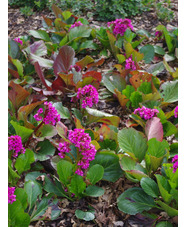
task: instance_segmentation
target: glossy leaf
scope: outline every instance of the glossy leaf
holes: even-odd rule
[[[50,157],[54,155],[55,151],[55,148],[48,140],[44,140],[46,141],[39,142],[36,148],[37,152],[36,150],[34,154],[36,160],[42,161],[50,159]]]
[[[76,66],[77,64],[82,70],[84,68],[89,64],[94,62],[94,59],[91,57],[87,55],[85,57],[79,61],[76,62]]]
[[[118,132],[118,139],[119,145],[122,150],[127,153],[134,159],[139,161],[140,162],[142,161],[146,153],[147,149],[146,139],[145,139],[141,133],[132,128],[127,129],[125,128]]]
[[[120,52],[119,48],[115,45],[116,43],[116,38],[111,32],[107,30],[107,33],[110,44],[110,47],[115,57],[118,56],[116,55],[120,53]]]
[[[147,136],[148,140],[152,139],[150,138],[155,138],[159,141],[162,141],[163,139],[163,126],[158,117],[154,117],[150,119],[146,122],[145,128],[145,132]]]
[[[162,96],[164,102],[168,103],[172,103],[178,101],[178,80],[174,80],[176,81],[168,81],[162,84],[161,88],[162,90],[161,96]]]
[[[35,31],[36,30],[30,30],[29,33],[35,38],[43,40],[47,42],[50,42],[50,38],[47,32],[43,30],[39,30]]]
[[[75,194],[75,196],[80,197],[82,197],[82,193],[83,193],[86,187],[86,185],[84,181],[83,182],[83,177],[76,174],[74,176],[73,174],[73,178],[72,176],[70,187],[69,185],[70,192]]]
[[[23,188],[16,188],[15,193],[14,193],[16,196],[16,200],[19,200],[21,203],[24,210],[26,209],[28,205],[27,200],[27,195]]]
[[[48,124],[44,124],[35,132],[34,137],[39,141],[43,141],[45,139],[49,139],[55,136],[56,134],[57,136],[57,131],[55,126]]]
[[[149,195],[155,198],[157,198],[159,195],[159,191],[158,186],[155,181],[148,177],[149,178],[142,178],[140,182],[140,184],[144,191]]]
[[[144,59],[143,59],[145,62],[147,64],[151,62],[153,60],[155,52],[154,51],[154,47],[153,46],[148,44],[149,45],[146,45],[141,48],[140,49],[140,53],[143,53],[144,55]]]
[[[104,193],[104,189],[94,185],[90,185],[92,186],[88,186],[85,191],[85,195],[87,196],[94,197],[99,197],[103,195]]]
[[[64,107],[61,102],[57,102],[52,105],[57,109],[58,113],[62,119],[70,119],[70,113],[67,107]]]
[[[90,36],[92,29],[88,28],[86,27],[88,26],[80,26],[78,27],[72,28],[69,33],[69,41],[71,41],[76,38],[88,38]]]
[[[95,217],[95,216],[92,212],[86,211],[88,212],[85,212],[81,210],[77,209],[75,212],[76,217],[79,219],[85,220],[86,221],[90,221],[94,219]]]
[[[97,164],[95,165],[94,165],[90,168],[89,169],[87,173],[87,180],[88,178],[93,186],[95,184],[102,179],[104,174],[104,169],[101,165]]]
[[[165,140],[161,141],[163,142],[157,141],[157,139],[155,138],[153,138],[149,140],[148,143],[148,151],[147,149],[148,154],[150,154],[152,156],[159,158],[165,155],[169,149],[169,145],[167,141]]]
[[[60,181],[64,184],[65,184],[65,185],[69,183],[69,180],[73,172],[72,170],[73,166],[70,162],[63,160],[62,160],[58,163],[57,164],[57,172],[59,176]]]
[[[45,56],[47,53],[47,46],[46,48],[44,41],[42,40],[38,40],[40,41],[37,41],[32,44],[26,48],[24,49],[23,50],[24,54],[26,52],[27,54],[31,54],[31,53],[37,56],[42,57],[40,56]]]
[[[165,203],[161,201],[156,201],[157,204],[161,206],[170,217],[178,216],[178,210],[175,209],[171,207]]]

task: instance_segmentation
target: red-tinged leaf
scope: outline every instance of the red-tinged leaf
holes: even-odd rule
[[[126,99],[128,98],[119,91],[117,90],[119,89],[114,89],[115,94],[120,104],[123,108],[127,105],[126,104],[129,100],[130,99]]]
[[[58,134],[62,137],[68,138],[67,137],[68,128],[60,121],[58,123],[57,121],[56,127]]]
[[[58,32],[54,32],[54,34],[56,34],[62,37],[64,37],[66,35],[66,31],[62,31]],[[61,27],[60,31],[62,29]]]
[[[72,47],[68,46],[67,47],[66,45],[62,47],[59,51],[59,53],[56,58],[54,62],[53,69],[54,67],[54,72],[56,76],[60,73],[62,73],[62,72],[67,74],[69,69],[72,64],[73,66],[73,64],[75,53]]]
[[[33,129],[35,128],[35,126],[29,122],[28,122],[27,118],[28,116],[37,106],[42,104],[45,100],[41,101],[39,101],[35,103],[30,104],[25,106],[20,107],[18,111],[18,120],[20,120],[24,121],[24,126],[28,128]]]
[[[135,89],[136,89],[144,82],[149,82],[153,79],[152,78],[153,75],[146,72],[132,71],[129,73],[133,76],[130,78],[130,82]]]
[[[33,54],[40,57],[46,55],[47,53],[47,47],[45,45],[44,41],[42,40],[38,41],[35,42],[31,45],[24,49],[23,48],[23,52],[26,52],[28,54]]]
[[[8,72],[13,76],[16,78],[19,78],[19,73],[16,71],[12,69],[8,68]]]
[[[50,19],[44,16],[43,17],[43,18],[45,22],[47,25],[47,26],[51,27],[49,26],[52,26],[53,21]]]
[[[87,77],[91,77],[94,78],[100,82],[101,82],[102,78],[102,76],[100,72],[92,71],[88,71],[90,72],[85,72],[87,73],[83,74],[83,78]]]
[[[85,85],[89,85],[90,84],[96,88],[98,91],[99,85],[100,87],[100,82],[98,82],[95,78],[91,77],[86,77],[82,80],[84,81],[79,81],[76,86],[76,90],[77,89],[80,87],[84,87]]]
[[[31,94],[27,91],[21,86],[17,84],[12,81],[11,80],[9,84],[8,97],[14,106],[15,110],[16,109],[21,105],[21,103]]]
[[[56,80],[53,81],[52,85],[52,89],[55,90],[59,90],[63,92],[64,91],[64,87],[66,87],[66,85],[64,81],[62,80],[60,76],[58,76]]]
[[[73,80],[73,74],[65,74],[59,73],[60,78],[64,81],[67,87],[71,86],[75,86],[75,84]]]
[[[92,57],[91,57],[87,55],[88,56],[86,56],[82,59],[80,61],[76,62],[76,66],[77,65],[82,69],[83,69],[89,64],[95,61],[94,60]]]
[[[35,87],[31,87],[34,88],[32,89],[38,92],[42,95],[46,96],[57,95],[57,91],[52,91],[54,90],[50,91],[44,90],[40,88]]]
[[[122,65],[118,64],[114,65],[114,67],[120,72],[121,76],[125,78],[126,76],[126,74],[127,76],[130,71],[131,70],[125,70],[125,69]]]
[[[84,128],[81,124],[80,120],[74,117],[74,121],[76,128],[83,129],[84,129]]]
[[[159,118],[155,117],[151,118],[153,119],[149,119],[146,123],[145,130],[145,132],[149,141],[151,138],[155,138],[159,141],[162,141],[163,139],[163,128],[162,123],[161,123]]]
[[[130,128],[128,127],[137,127],[139,125],[137,124],[133,121],[129,119],[128,120],[127,119],[125,123],[126,127]]]
[[[100,136],[103,137],[104,141],[106,139],[117,140],[117,133],[110,129],[106,124],[102,124],[101,128],[96,132],[99,133]]]
[[[42,83],[46,88],[48,91],[52,91],[52,88],[47,85],[45,80],[44,75],[38,62],[35,62],[34,65],[36,71],[39,76]]]
[[[87,69],[88,69],[95,66],[99,66],[103,64],[105,60],[106,59],[102,58],[100,59],[94,61],[94,62],[87,65]]]
[[[52,9],[54,13],[57,18],[61,16],[62,14],[62,10],[60,8],[53,4],[52,7]]]

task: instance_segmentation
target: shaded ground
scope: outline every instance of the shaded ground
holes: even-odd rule
[[[57,220],[53,221],[40,221],[32,224],[28,227],[56,227],[60,226],[69,227],[86,227],[115,227],[119,226],[130,227],[149,227],[153,225],[150,219],[146,219],[139,215],[133,216],[127,215],[119,211],[117,207],[116,200],[119,195],[127,189],[131,187],[138,186],[138,184],[133,183],[123,177],[114,183],[101,181],[98,185],[105,189],[105,194],[98,198],[84,198],[79,201],[75,202],[71,202],[66,199],[62,199],[60,204],[61,210],[61,215]],[[13,38],[24,35],[27,35],[29,30],[36,30],[42,27],[42,15],[52,18],[54,18],[53,14],[46,10],[41,12],[37,12],[33,15],[27,18],[26,18],[20,14],[19,9],[13,9],[9,8],[9,26],[8,31],[9,37]],[[162,24],[166,25],[166,23],[160,22],[157,18],[155,12],[151,11],[143,14],[139,16],[132,18],[132,23],[135,29],[144,29],[154,34],[155,29],[157,25]],[[100,102],[98,109],[102,110],[109,113],[119,116],[121,119],[121,123],[120,127],[125,125],[124,120],[128,119],[129,109],[127,113],[119,106],[118,102],[110,102],[104,104]],[[90,222],[85,222],[76,218],[75,215],[75,210],[80,209],[86,211],[89,205],[95,209],[95,220]],[[170,22],[168,25],[177,26],[177,0],[173,3],[174,7],[173,9],[176,15],[174,21]],[[164,212],[160,212],[159,220],[168,220]],[[101,26],[107,24],[102,22],[98,22],[93,20],[91,23],[98,26]],[[113,67],[113,61],[105,63],[103,67],[108,68],[111,64]],[[177,226],[177,220],[178,219],[174,218],[170,220],[173,224],[173,226]],[[159,214],[159,211],[155,210],[153,212]],[[50,217],[50,213],[46,214]]]

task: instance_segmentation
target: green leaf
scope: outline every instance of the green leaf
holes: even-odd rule
[[[151,65],[147,70],[147,72],[148,72],[154,75],[155,76],[160,73],[163,72],[164,68],[165,69],[163,62],[162,61],[156,64]]]
[[[12,163],[12,162],[9,158],[8,161],[8,182],[13,186],[15,186],[17,182],[20,177],[13,169],[11,165]]]
[[[110,44],[110,47],[115,57],[118,56],[116,55],[120,53],[120,52],[119,48],[115,45],[116,41],[116,39],[114,35],[109,31],[107,29],[107,33]]]
[[[83,193],[86,187],[86,183],[83,181],[83,177],[76,174],[72,177],[71,182],[71,183],[69,187],[71,193],[74,193],[76,197],[80,197],[80,198],[82,197],[82,193]]]
[[[114,95],[115,91],[114,90],[116,89],[121,92],[122,92],[122,90],[126,88],[126,82],[124,78],[117,74],[107,73],[109,74],[104,75],[103,78],[103,83],[109,91],[113,93]]]
[[[112,153],[103,151],[105,152],[97,152],[97,153],[94,160],[91,162],[90,167],[96,164],[103,166],[104,170],[104,174],[102,179],[105,180],[109,181],[114,182],[120,178],[123,174],[123,173],[119,164],[119,160],[118,156]]]
[[[16,122],[12,120],[10,122],[14,128],[16,132],[16,136],[17,135],[21,136],[22,142],[25,143],[29,137],[30,137],[33,132],[33,130],[31,129],[29,129],[25,127],[20,125]]]
[[[84,221],[90,221],[94,219],[95,217],[95,215],[91,212],[87,211],[87,212],[82,211],[78,209],[75,211],[75,214],[78,219],[86,220]]]
[[[69,41],[71,41],[76,38],[83,38],[81,37],[88,38],[90,36],[92,29],[87,28],[87,26],[80,26],[78,27],[72,28],[69,33]]]
[[[149,32],[143,29],[139,29],[141,30],[138,30],[135,32],[141,36],[145,36],[149,38],[151,35]]]
[[[53,66],[53,62],[54,64],[53,60],[46,59],[31,53],[30,54],[30,63],[33,64],[36,62],[38,62],[41,67],[48,68],[52,68]]]
[[[55,151],[55,147],[47,140],[40,142],[37,144],[37,152],[34,153],[35,159],[40,161],[44,161],[50,159],[50,157],[54,155]]]
[[[157,139],[155,138],[153,138],[149,140],[148,143],[148,148],[147,153],[151,155],[152,156],[159,158],[165,155],[170,148],[169,147],[169,143],[165,140],[161,141],[163,142],[157,141]]]
[[[156,198],[159,196],[159,191],[158,186],[155,181],[150,178],[142,178],[140,182],[140,184],[143,189],[148,195],[153,197]]]
[[[143,82],[137,89],[137,91],[141,91],[143,94],[147,94],[152,93],[151,82]]]
[[[57,102],[52,105],[57,109],[58,113],[62,119],[70,119],[70,113],[67,107],[64,107],[61,102]]]
[[[122,54],[117,54],[116,56],[118,60],[118,63],[121,64],[126,60],[125,56]]]
[[[94,122],[101,122],[109,125],[113,125],[117,127],[118,127],[120,120],[121,119],[117,116],[112,115],[98,110],[96,109],[92,109],[87,107],[86,110],[88,115],[87,118],[86,124],[90,124]]]
[[[97,44],[95,43],[91,40],[87,40],[87,41],[81,43],[80,48],[79,46],[79,51],[81,51],[85,49],[93,49],[93,50],[97,49]]]
[[[42,195],[42,189],[40,183],[39,185],[36,181],[32,181],[31,180],[27,181],[24,185],[24,190],[26,191],[28,198],[29,210],[33,207],[36,202],[37,198]]]
[[[144,54],[144,60],[147,65],[149,63],[153,60],[155,52],[154,51],[154,47],[153,46],[148,44],[149,45],[146,45],[141,48],[140,48],[139,52]]]
[[[12,59],[13,64],[16,66],[19,76],[22,78],[24,77],[23,70],[23,66],[21,62],[17,59]]]
[[[14,59],[18,59],[20,56],[21,55],[21,51],[17,42],[13,40],[9,39],[8,40],[8,55],[9,55]]]
[[[38,141],[43,141],[45,139],[49,139],[56,135],[57,135],[57,131],[55,126],[49,124],[45,125],[45,124],[41,126],[37,131],[35,135]]]
[[[125,89],[123,90],[122,91],[123,96],[124,95],[129,99],[131,95],[135,90],[135,88],[131,85],[127,85]]]
[[[25,191],[23,190],[25,189],[20,188],[16,188],[14,195],[15,193],[16,196],[16,200],[19,200],[21,203],[24,210],[26,209],[28,205],[27,200],[27,195]]]
[[[145,139],[141,133],[132,128],[126,129],[128,128],[123,128],[125,129],[120,130],[118,134],[118,139],[119,145],[122,150],[130,155],[134,160],[138,160],[140,162],[142,161],[146,153],[147,149],[146,139]]]
[[[34,152],[32,150],[28,149],[27,148],[24,154],[20,154],[17,159],[15,163],[15,167],[17,170],[20,175],[21,173],[30,169],[30,165],[35,161],[34,156]]]
[[[172,199],[173,199],[171,194],[169,193],[170,189],[170,186],[167,179],[164,177],[158,174],[155,174],[155,176],[157,180],[158,186],[162,197],[164,201],[168,204],[170,203]]]
[[[178,128],[169,121],[168,121],[164,123],[163,126],[164,137],[170,136],[174,134],[174,135],[177,134],[178,130]]]
[[[65,194],[65,193],[60,182],[59,182],[56,178],[54,182],[47,176],[45,176],[45,183],[43,188],[45,188],[43,189],[49,193],[53,193],[57,196],[62,197],[68,197]]]
[[[38,31],[32,30],[29,31],[29,32],[33,37],[44,40],[44,41],[49,42],[51,41],[49,36],[47,32],[42,30],[36,30]]]
[[[67,185],[69,183],[70,177],[71,177],[73,173],[72,168],[73,170],[73,166],[70,162],[63,160],[62,160],[58,163],[57,164],[57,172],[59,176],[60,181],[64,184]]]
[[[95,165],[94,165],[88,170],[87,175],[87,180],[88,178],[93,186],[95,184],[102,179],[104,174],[104,169],[101,165],[97,164]]]
[[[157,204],[161,206],[170,217],[178,216],[178,210],[175,209],[171,207],[165,203],[161,201],[156,201]]]
[[[163,48],[159,46],[156,46],[155,44],[154,49],[155,53],[161,55],[165,55],[165,52]]]
[[[132,215],[134,215],[138,213],[141,213],[146,210],[147,211],[156,206],[156,205],[153,198],[145,193],[141,188],[134,187],[127,190],[118,197],[117,202],[118,208],[123,212]]]
[[[173,164],[171,163],[164,163],[163,166],[163,168],[165,172],[166,176],[168,179],[168,181],[172,189],[174,189],[178,188],[178,172],[177,170],[174,174],[173,171]]]
[[[11,204],[8,204],[8,218],[9,226],[18,227],[28,227],[30,223],[30,216],[26,213],[25,213],[21,203],[19,200],[17,200]]]
[[[143,101],[142,96],[142,94],[137,91],[136,91],[132,93],[130,97],[130,101],[132,102],[132,106],[133,108],[137,108],[139,105],[139,103]]]
[[[178,101],[178,80],[174,80],[176,81],[168,81],[162,84],[161,88],[162,90],[161,97],[162,97],[164,102],[171,103]]]
[[[129,28],[127,29],[126,30],[124,34],[124,38],[127,42],[131,43],[132,41],[136,36],[135,32],[134,34]]]
[[[92,186],[88,186],[86,189],[85,193],[83,193],[87,196],[94,197],[98,197],[103,195],[104,193],[104,189],[101,188],[94,185],[90,185]]]
[[[157,225],[156,223],[156,227],[173,227],[173,226],[170,222],[166,221],[163,221],[159,222]]]

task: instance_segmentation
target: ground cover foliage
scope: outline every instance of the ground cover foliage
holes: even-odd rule
[[[29,36],[24,36],[14,39],[9,39],[8,62],[9,81],[8,96],[8,127],[9,137],[8,141],[9,153],[8,165],[9,209],[9,226],[28,226],[42,220],[49,225],[57,219],[56,226],[74,226],[72,220],[66,220],[64,213],[64,203],[70,204],[67,211],[81,224],[93,226],[129,226],[136,223],[141,226],[176,226],[176,219],[178,215],[178,72],[177,64],[178,58],[178,28],[167,29],[163,24],[156,27],[156,33],[152,34],[142,29],[134,31],[130,20],[126,18],[110,21],[106,27],[93,28],[85,18],[78,17],[68,10],[63,11],[55,5],[51,5],[56,18],[51,19],[44,16],[42,29],[29,31]],[[100,214],[95,204],[107,195],[107,190],[114,190],[114,202],[108,199],[109,209],[113,210],[119,216],[115,220]],[[114,59],[110,68],[104,72],[99,69],[110,59]],[[118,116],[115,109],[109,113],[105,109],[109,103],[114,104],[113,109],[121,108],[121,112]],[[168,74],[168,79],[160,77],[164,71]],[[144,63],[148,66],[145,71],[142,67]],[[144,42],[153,39],[153,44]],[[153,60],[157,60],[156,64],[150,65]],[[122,115],[128,116],[124,121]]]

